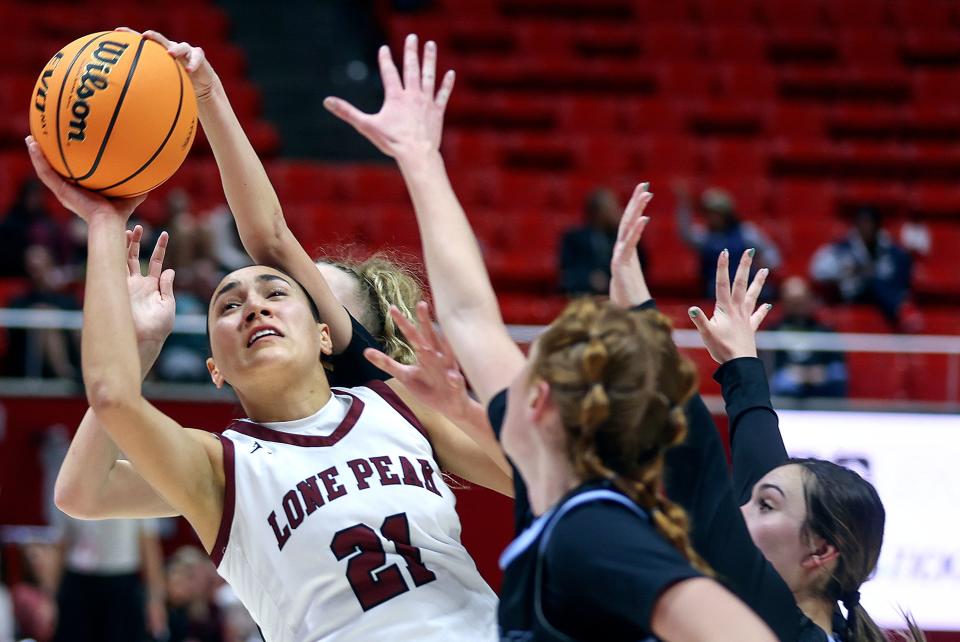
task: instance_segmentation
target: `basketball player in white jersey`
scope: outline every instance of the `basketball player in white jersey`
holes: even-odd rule
[[[416,403],[402,387],[392,382],[345,390],[329,388],[320,358],[332,350],[330,335],[315,306],[295,279],[275,269],[255,265],[230,274],[220,283],[210,305],[211,375],[217,385],[231,384],[249,418],[232,424],[219,440],[202,431],[184,429],[142,398],[138,377],[141,366],[124,271],[126,219],[143,198],[111,202],[67,184],[48,166],[35,142],[28,139],[29,152],[40,177],[66,207],[88,221],[88,262],[84,317],[83,366],[88,399],[101,425],[132,464],[117,462],[107,479],[91,479],[115,505],[97,507],[98,517],[182,513],[262,629],[269,642],[378,639],[478,640],[495,638],[494,596],[459,541],[459,525],[452,494],[439,473],[441,467],[484,486],[502,486],[504,473],[472,440]],[[172,271],[163,272],[155,281],[161,297],[172,297]],[[131,498],[146,500],[147,507],[131,506]],[[153,498],[144,489],[143,479],[157,492]]]

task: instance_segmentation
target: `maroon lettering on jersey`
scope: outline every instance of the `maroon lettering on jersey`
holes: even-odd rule
[[[291,528],[285,524],[282,530],[279,528],[277,520],[276,511],[270,513],[267,521],[271,527],[278,543],[278,549],[282,551],[285,545],[291,536]]]
[[[296,484],[306,508],[306,514],[310,515],[319,507],[323,506],[325,502],[319,487],[316,476],[312,476]]]
[[[322,481],[327,492],[327,501],[331,502],[336,499],[345,495],[346,491],[345,487],[337,481],[338,472],[335,465],[318,473],[318,477]]]
[[[355,459],[347,462],[347,464],[351,469],[356,479],[358,490],[364,490],[370,487],[367,481],[373,474],[373,470],[367,461],[363,459]]]
[[[414,465],[405,457],[401,455],[397,458],[399,459],[403,476],[401,482],[405,485],[417,486],[422,488],[423,484],[420,480],[416,472]]]
[[[425,488],[436,495],[441,496],[441,493],[437,487],[433,479],[434,470],[428,460],[422,459],[417,459],[420,464]]]
[[[390,458],[385,456],[370,457],[370,462],[373,464],[377,471],[382,486],[391,485],[399,485],[401,482],[399,477],[390,471],[389,467],[391,466]]]
[[[289,524],[294,529],[298,528],[303,521],[304,517],[303,509],[300,503],[300,497],[294,490],[290,490],[283,496],[283,508]]]

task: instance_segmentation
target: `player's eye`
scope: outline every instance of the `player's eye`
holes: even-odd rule
[[[287,294],[285,290],[279,289],[275,289],[268,294],[268,298],[272,298],[276,296],[284,296]]]
[[[766,512],[774,509],[773,505],[767,501],[761,498],[758,502],[761,512]]]

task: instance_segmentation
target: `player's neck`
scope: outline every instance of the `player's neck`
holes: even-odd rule
[[[278,390],[270,390],[258,389],[255,395],[247,395],[238,390],[237,394],[247,415],[252,421],[260,423],[291,421],[311,416],[320,410],[331,398],[331,390],[325,381],[307,378],[303,384]]]
[[[527,484],[532,513],[538,516],[544,513],[554,506],[565,494],[578,485],[580,481],[574,472],[572,464],[562,455],[551,455],[543,452],[538,458],[529,476],[524,475],[524,480]]]
[[[802,612],[812,621],[829,635],[832,635],[832,629],[834,605],[820,596],[808,595],[795,595],[798,605]]]

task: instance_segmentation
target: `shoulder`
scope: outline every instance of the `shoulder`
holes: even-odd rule
[[[610,501],[594,501],[571,509],[559,518],[551,534],[547,549],[548,561],[554,558],[558,560],[579,557],[588,565],[603,564],[603,560],[612,558],[638,561],[657,558],[683,565],[687,561],[656,530],[649,518],[636,513],[626,506]]]

